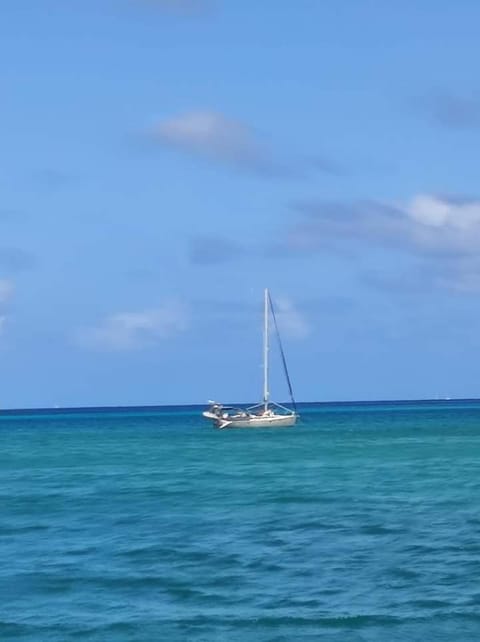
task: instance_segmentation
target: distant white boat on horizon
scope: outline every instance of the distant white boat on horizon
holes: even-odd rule
[[[212,421],[215,427],[220,429],[231,428],[287,427],[295,425],[298,416],[292,388],[276,320],[275,313],[269,291],[265,288],[264,297],[264,322],[263,369],[264,379],[263,402],[245,409],[227,406],[214,402],[210,402],[210,408],[202,413],[204,417]],[[270,401],[269,382],[269,322],[270,312],[274,323],[286,379],[288,386],[293,410],[275,402]]]

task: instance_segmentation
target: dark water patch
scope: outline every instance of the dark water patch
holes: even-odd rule
[[[392,567],[388,569],[389,574],[400,579],[409,580],[416,580],[420,577],[420,573],[418,571],[408,567],[409,566],[399,566],[395,567]]]
[[[259,573],[278,573],[284,570],[285,568],[284,564],[277,563],[272,560],[267,558],[268,559],[256,559],[249,562],[245,564],[245,568],[249,571],[253,571]]]
[[[13,641],[35,633],[36,630],[34,626],[8,621],[0,621],[0,639],[5,642],[9,641]]]
[[[0,576],[0,593],[9,598],[18,597],[24,597],[29,595],[38,594],[44,595],[61,594],[75,590],[76,586],[76,580],[72,577],[65,575],[61,572],[40,572],[19,573],[13,576],[10,574]]]
[[[396,535],[400,535],[406,532],[406,528],[396,527],[391,527],[381,524],[369,524],[361,527],[359,532],[366,535],[379,536],[386,535],[384,536]]]
[[[473,526],[477,526],[479,531],[480,531],[480,516],[470,516],[465,519],[466,523]]]
[[[188,580],[182,583],[169,581],[165,583],[164,588],[165,594],[172,599],[183,603],[186,601],[191,602],[197,606],[207,603],[219,604],[224,601],[220,593],[212,593],[205,590],[199,590],[188,584]]]
[[[428,544],[412,544],[404,547],[403,550],[404,553],[415,558],[423,558],[431,555],[436,553],[436,547]]]
[[[444,600],[432,599],[416,599],[409,604],[416,609],[424,609],[428,610],[451,609],[453,605],[448,601]]]
[[[15,536],[28,534],[35,533],[41,533],[47,531],[51,528],[49,525],[36,524],[12,526],[0,524],[0,537],[5,536]]]
[[[82,557],[94,556],[99,553],[99,546],[81,546],[78,548],[69,548],[65,549],[64,556]]]
[[[175,545],[170,546],[172,547],[153,545],[118,551],[114,554],[118,557],[131,561],[133,568],[135,564],[141,566],[151,564],[172,564],[180,569],[185,567],[189,568],[198,566],[207,568],[211,566],[218,570],[234,567],[242,565],[243,561],[238,554],[230,553],[226,553],[219,549],[212,547],[208,550],[193,550],[185,548],[180,542]]]
[[[116,621],[102,626],[79,628],[76,630],[71,631],[70,636],[74,639],[81,639],[90,640],[93,638],[107,641],[111,635],[118,636],[122,639],[133,640],[133,639],[138,640],[138,635],[141,633],[142,627],[139,623],[124,621]]]
[[[480,605],[480,592],[479,592],[477,593],[476,593],[469,598],[468,603],[472,605]]]
[[[208,577],[205,582],[205,586],[210,590],[213,588],[218,589],[222,589],[235,590],[236,587],[239,588],[247,582],[247,578],[243,575],[239,573],[214,573]]]
[[[273,597],[261,602],[261,608],[273,611],[284,611],[284,610],[296,612],[303,610],[308,610],[312,612],[317,612],[325,608],[325,602],[321,598],[303,597],[294,595],[290,596],[285,596],[278,598]]]
[[[468,621],[480,624],[480,612],[477,610],[466,610],[450,609],[449,612],[437,615],[438,620],[442,622],[447,622],[454,621],[458,619],[464,621]]]

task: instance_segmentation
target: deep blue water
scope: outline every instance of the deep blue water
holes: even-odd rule
[[[0,418],[0,640],[30,642],[94,641],[99,642],[219,641],[266,642],[317,640],[344,642],[371,641],[480,640],[480,401],[453,402],[311,405],[301,408],[303,421],[293,429],[217,431],[204,424],[197,408],[7,413]]]

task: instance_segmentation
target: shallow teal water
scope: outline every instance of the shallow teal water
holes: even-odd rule
[[[304,421],[292,430],[213,431],[193,409],[11,415],[0,419],[0,640],[30,642],[62,642],[77,640],[101,642],[213,641],[361,641],[480,640],[480,402],[420,404],[391,404],[308,407],[302,411]]]

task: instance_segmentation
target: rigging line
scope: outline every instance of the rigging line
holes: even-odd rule
[[[270,293],[268,293],[269,304],[276,332],[277,339],[281,356],[283,366],[287,382],[291,400],[295,414],[297,411],[296,403],[294,397],[293,390],[287,366],[285,355],[282,344],[279,331],[275,313]]]

